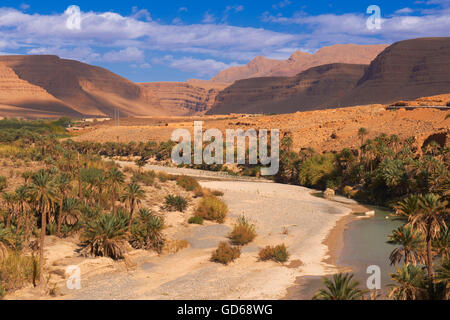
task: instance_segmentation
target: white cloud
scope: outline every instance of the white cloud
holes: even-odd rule
[[[223,70],[228,68],[232,66],[237,66],[237,63],[232,63],[228,64],[212,59],[198,59],[190,57],[175,58],[171,55],[167,55],[162,58],[153,59],[153,63],[168,63],[170,67],[186,72],[194,73],[198,76],[202,77],[207,76],[212,76]]]
[[[210,24],[214,23],[216,21],[216,17],[208,11],[208,12],[205,13],[202,21],[203,23]]]
[[[271,6],[275,9],[281,9],[288,6],[293,3],[289,0],[284,0],[282,1],[277,3]]]
[[[400,10],[395,11],[395,14],[410,14],[414,12],[414,10],[410,8],[406,7],[407,8],[398,9]]]
[[[112,51],[108,52],[103,55],[103,60],[109,62],[126,62],[143,61],[145,57],[145,55],[143,51],[137,48],[133,47],[130,47],[125,49],[117,51]]]
[[[426,37],[450,36],[450,9],[441,9],[432,13],[421,16],[398,14],[382,18],[381,30],[369,30],[366,23],[369,15],[351,13],[339,15],[334,14],[310,15],[303,13],[297,13],[290,17],[287,17],[280,14],[276,15],[272,15],[265,11],[261,19],[266,22],[282,24],[295,24],[307,29],[300,36],[307,47],[312,47],[322,45],[340,43],[359,43],[363,44],[384,42],[387,43],[413,38]]]
[[[99,53],[95,52],[89,47],[75,47],[71,48],[51,47],[40,47],[36,48],[30,49],[26,52],[29,54],[42,55],[56,55],[62,58],[69,59],[77,60],[90,63],[91,62],[97,61],[101,60],[101,56]]]

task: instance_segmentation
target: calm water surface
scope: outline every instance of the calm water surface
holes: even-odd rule
[[[403,224],[399,221],[393,221],[389,211],[384,208],[365,206],[376,212],[374,217],[365,219],[355,220],[349,223],[344,233],[344,243],[343,248],[337,260],[338,267],[349,267],[353,270],[354,276],[360,283],[361,288],[366,289],[366,284],[367,278],[371,275],[366,273],[367,267],[373,265],[379,266],[381,270],[381,281],[382,287],[381,294],[384,297],[388,291],[388,285],[392,283],[389,274],[395,272],[395,267],[390,266],[389,261],[389,255],[396,247],[386,243],[388,235],[396,228]],[[290,290],[290,299],[311,299],[316,291],[324,287],[322,277],[308,276],[300,279],[299,285],[295,286],[294,290]]]

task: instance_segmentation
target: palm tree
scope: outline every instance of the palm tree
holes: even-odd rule
[[[12,217],[14,213],[14,205],[16,201],[15,196],[15,194],[11,192],[3,192],[2,194],[2,198],[5,205],[8,209],[8,213],[6,221],[6,228],[9,228],[11,224]]]
[[[37,209],[41,214],[41,223],[40,246],[40,262],[39,267],[40,281],[41,285],[44,285],[43,276],[43,272],[42,272],[44,261],[44,246],[45,242],[46,228],[47,212],[50,210],[52,202],[58,199],[57,192],[54,181],[48,172],[40,169],[32,178],[32,182],[29,190],[31,198],[36,205]]]
[[[89,221],[86,226],[82,235],[82,239],[84,242],[85,247],[82,252],[89,255],[109,257],[116,260],[124,258],[126,251],[126,240],[129,235],[127,231],[128,218],[120,214],[115,215],[109,214],[105,214],[93,221]]]
[[[67,174],[59,174],[56,180],[56,185],[60,195],[59,198],[59,207],[57,221],[57,236],[60,237],[61,235],[62,216],[64,199],[66,198],[67,192],[71,190],[71,180],[69,175]]]
[[[430,280],[433,276],[433,264],[432,241],[438,237],[442,227],[446,228],[445,214],[447,203],[446,201],[440,201],[440,197],[434,194],[426,194],[419,197],[419,209],[417,213],[409,217],[409,224],[414,227],[419,228],[425,236],[427,247],[426,246],[427,257],[427,261],[426,263]]]
[[[391,274],[391,278],[398,284],[392,286],[391,290],[389,293],[388,297],[397,300],[413,300],[424,299],[426,296],[426,284],[424,271],[421,267],[412,265],[413,264],[409,264],[401,266],[397,269],[397,273]]]
[[[435,279],[436,283],[444,283],[446,287],[446,293],[447,291],[446,298],[448,299],[450,295],[450,259],[447,258],[442,260],[442,262],[441,266],[437,268],[436,272],[436,276]]]
[[[65,198],[62,204],[62,210],[63,214],[61,218],[61,222],[68,225],[72,226],[76,224],[80,219],[81,212],[80,207],[80,202],[78,199],[72,198]]]
[[[435,239],[432,243],[433,249],[436,255],[441,257],[442,259],[446,259],[450,258],[450,228],[443,228],[442,226],[441,231],[439,237]]]
[[[28,219],[28,213],[27,215],[26,210],[28,203],[29,197],[28,186],[24,185],[19,187],[15,190],[15,198],[19,208],[19,217],[17,225],[17,227],[18,231],[21,227],[23,222],[24,226],[25,224],[25,229],[27,229]],[[27,236],[25,233],[25,237]]]
[[[118,194],[123,185],[125,181],[125,177],[123,173],[118,169],[116,168],[112,168],[108,173],[107,179],[109,183],[109,187],[111,192],[112,210],[114,215],[116,214],[116,202],[118,198]]]
[[[353,274],[344,274],[340,273],[334,275],[332,280],[324,277],[324,283],[327,289],[321,289],[314,295],[313,300],[356,300],[361,299],[364,293],[361,289],[357,288],[360,282],[353,280]]]
[[[360,128],[358,131],[358,136],[361,140],[361,147],[364,143],[364,137],[368,135],[368,130],[365,128]]]
[[[389,239],[387,243],[395,245],[400,245],[401,247],[393,250],[389,258],[392,265],[399,263],[403,258],[405,264],[413,263],[415,265],[420,262],[422,258],[422,254],[424,247],[424,240],[423,236],[420,232],[416,231],[410,226],[402,226],[392,232],[392,234],[388,236]]]
[[[141,201],[145,199],[145,192],[139,185],[135,183],[130,183],[126,188],[125,192],[122,196],[122,201],[124,202],[128,202],[128,203],[130,210],[129,228],[130,230],[131,226],[134,210],[135,212],[136,205],[140,205]]]
[[[409,218],[415,215],[419,210],[419,197],[416,195],[411,195],[408,197],[401,201],[395,206],[394,207],[396,210],[396,216],[400,219],[404,219],[409,220]]]

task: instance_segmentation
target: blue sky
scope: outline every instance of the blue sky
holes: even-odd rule
[[[405,39],[430,36],[450,36],[450,0],[397,1],[334,1],[312,0],[299,1],[291,0],[229,1],[194,1],[176,0],[154,1],[36,1],[32,0],[16,1],[2,0],[0,7],[0,54],[53,54],[104,67],[133,81],[182,81],[192,78],[208,79],[220,71],[231,66],[245,64],[258,55],[276,59],[286,59],[296,50],[313,52],[323,46],[341,43],[371,44],[390,43]],[[378,5],[381,10],[382,23],[380,29],[372,30],[367,28],[366,22],[370,15],[365,12],[370,5]],[[70,19],[77,16],[76,11],[66,11],[70,5],[76,5],[80,10],[80,28],[67,26]]]

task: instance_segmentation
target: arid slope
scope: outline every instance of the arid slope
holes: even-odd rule
[[[268,59],[264,57],[257,57],[248,64],[244,66],[232,67],[221,72],[210,80],[214,82],[232,82],[243,79],[262,77],[277,77],[294,76],[301,72],[313,67],[328,64],[337,63],[360,64],[369,64],[380,53],[388,46],[386,45],[366,45],[344,44],[340,44],[319,49],[315,54],[311,54],[300,51],[293,53],[291,57],[286,61]]]

